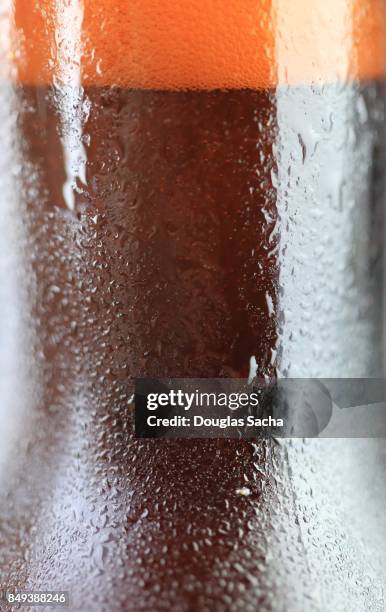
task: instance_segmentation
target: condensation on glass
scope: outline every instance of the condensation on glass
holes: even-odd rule
[[[385,6],[380,0],[277,0],[216,2],[159,0],[119,2],[3,0],[0,17],[0,198],[0,393],[1,444],[0,449],[0,568],[2,584],[37,590],[68,589],[73,610],[184,610],[357,611],[381,610],[384,604],[386,527],[383,443],[373,440],[319,440],[255,443],[231,440],[139,441],[132,434],[131,380],[136,376],[209,377],[362,377],[383,375],[383,295],[385,140]]]

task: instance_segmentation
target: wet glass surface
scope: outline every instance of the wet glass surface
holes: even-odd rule
[[[72,610],[212,610],[323,611],[382,610],[384,603],[386,526],[384,521],[386,452],[382,440],[304,440],[255,442],[227,440],[146,441],[133,439],[132,379],[136,376],[246,377],[252,370],[261,376],[316,377],[363,377],[383,374],[384,130],[384,78],[343,79],[340,83],[285,84],[266,87],[217,87],[186,92],[82,82],[81,63],[82,3],[58,4],[56,19],[46,30],[56,35],[53,83],[29,82],[20,78],[28,49],[28,32],[24,2],[4,8],[1,24],[7,71],[0,84],[0,232],[0,413],[2,440],[0,448],[0,583],[34,590],[69,589]]]

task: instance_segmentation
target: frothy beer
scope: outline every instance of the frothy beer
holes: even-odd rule
[[[380,0],[107,0],[75,2],[14,0],[0,64],[2,98],[15,127],[8,165],[15,186],[10,215],[18,229],[18,311],[22,320],[19,349],[26,363],[18,369],[22,420],[30,425],[17,460],[11,455],[10,462],[21,475],[17,488],[9,475],[9,498],[13,508],[28,498],[28,508],[10,518],[7,570],[12,584],[28,576],[33,586],[72,588],[82,609],[107,609],[106,594],[125,594],[117,609],[196,609],[244,610],[298,598],[287,558],[278,552],[294,512],[290,486],[283,452],[273,444],[220,440],[134,441],[131,398],[133,377],[361,377],[378,375],[382,360],[383,225],[385,25],[384,3]],[[342,586],[343,571],[337,561],[335,573],[328,573],[337,608],[358,603]],[[311,574],[329,564],[320,552],[319,563],[307,565],[310,585],[319,579]],[[283,522],[271,544],[268,536],[277,518]],[[274,581],[283,566],[288,583]],[[47,522],[39,522],[40,508],[46,508]]]

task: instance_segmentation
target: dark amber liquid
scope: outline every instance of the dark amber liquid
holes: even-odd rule
[[[264,91],[162,92],[107,89],[76,93],[45,88],[22,88],[17,93],[20,105],[17,137],[23,162],[15,219],[20,226],[24,299],[21,311],[33,341],[25,347],[28,375],[35,383],[25,418],[29,424],[28,443],[20,453],[20,480],[9,488],[13,506],[19,509],[10,522],[7,571],[14,581],[38,588],[70,588],[86,610],[95,599],[98,610],[110,609],[114,592],[122,610],[198,609],[242,609],[294,597],[289,581],[284,594],[272,577],[278,571],[269,559],[273,523],[293,514],[292,502],[273,475],[283,456],[271,443],[255,445],[245,441],[137,441],[132,438],[131,379],[136,376],[209,377],[245,377],[256,364],[258,374],[271,376],[280,367],[290,372],[297,358],[351,377],[372,369],[366,356],[372,350],[379,364],[382,226],[382,101],[378,84],[349,88],[346,105],[343,89]],[[349,218],[347,188],[358,181],[369,188],[351,206],[356,216],[353,232],[343,233]],[[23,553],[33,544],[34,558],[27,564]],[[74,511],[71,499],[84,500]],[[312,206],[317,210],[312,221],[307,216]],[[316,336],[321,353],[313,354]],[[291,125],[291,105],[298,110]],[[323,245],[320,256],[311,249]]]
[[[97,304],[105,303],[104,313],[96,313],[99,324],[112,326],[106,342],[127,362],[129,375],[212,377],[248,375],[251,356],[255,357],[262,373],[272,372],[272,353],[276,340],[277,263],[275,254],[278,238],[275,193],[270,179],[275,163],[272,148],[275,132],[275,109],[273,93],[252,91],[182,92],[156,92],[115,90],[87,91],[92,111],[82,130],[91,138],[87,147],[86,186],[79,182],[74,204],[78,212],[88,211],[81,219],[86,226],[89,218],[98,215],[95,225],[87,231],[95,233],[95,247],[88,250],[92,260],[98,258],[102,271],[98,276],[87,261],[87,283],[95,287]],[[46,208],[66,207],[61,191],[65,177],[63,146],[57,132],[61,130],[59,114],[53,115],[49,91],[28,91],[36,110],[29,118],[27,127],[32,153],[44,174],[44,183],[49,189]],[[115,298],[119,300],[118,317],[108,313]]]

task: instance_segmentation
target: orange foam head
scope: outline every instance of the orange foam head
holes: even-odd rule
[[[162,89],[265,88],[287,83],[291,84],[331,82],[348,78],[371,79],[385,75],[386,47],[385,4],[383,0],[269,0],[100,0],[41,0],[37,3],[26,0],[14,0],[14,7],[10,51],[3,63],[20,83],[45,84],[55,81],[101,86],[106,85]]]

